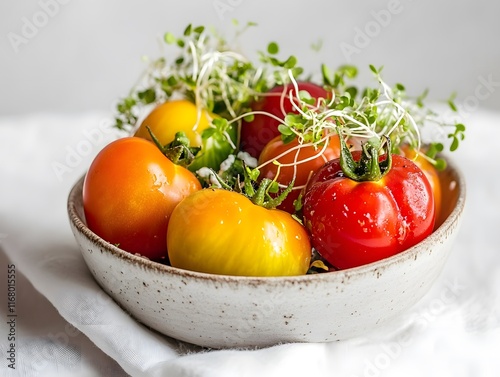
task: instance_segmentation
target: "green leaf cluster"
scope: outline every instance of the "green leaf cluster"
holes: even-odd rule
[[[163,39],[167,47],[176,50],[149,63],[144,75],[136,86],[117,105],[116,128],[129,130],[134,129],[142,114],[150,107],[176,97],[187,98],[201,108],[219,116],[214,119],[212,126],[202,133],[203,145],[193,164],[193,169],[205,166],[216,167],[231,153],[237,152],[238,130],[243,121],[252,121],[255,115],[251,105],[264,96],[269,89],[278,85],[290,83],[295,85],[304,73],[295,55],[280,56],[281,49],[276,41],[269,42],[262,51],[258,51],[259,63],[254,63],[232,48],[226,39],[203,26],[188,25],[180,36],[167,31]],[[450,140],[449,151],[455,151],[465,136],[465,126],[459,122],[444,121],[425,104],[428,90],[415,97],[408,96],[406,85],[399,82],[389,86],[382,78],[383,66],[368,65],[368,69],[375,79],[373,85],[361,87],[355,83],[359,73],[358,68],[352,65],[342,65],[333,69],[322,63],[319,71],[323,86],[329,94],[327,98],[315,99],[306,91],[298,91],[298,104],[300,111],[287,114],[278,128],[285,143],[298,138],[301,143],[311,143],[319,147],[332,135],[339,133],[343,138],[374,143],[385,137],[389,137],[393,152],[398,152],[401,146],[407,144],[418,151],[422,150],[421,130],[430,125],[448,130],[444,133]],[[444,140],[431,140],[425,144],[426,157],[439,169],[446,165],[440,155],[444,150]],[[456,92],[446,101],[453,112],[458,110],[455,103]],[[248,23],[235,32],[237,38],[255,23]],[[240,27],[239,22],[234,22],[236,28]]]

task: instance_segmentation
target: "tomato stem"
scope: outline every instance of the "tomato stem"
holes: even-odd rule
[[[244,194],[250,198],[252,198],[257,195],[256,194],[252,182],[252,180],[246,166],[245,166],[243,170],[244,176],[244,183],[243,181],[244,187]]]
[[[363,144],[361,154],[359,161],[355,161],[342,135],[340,138],[341,149],[340,156],[340,165],[345,176],[355,181],[377,181],[381,179],[387,174],[390,169],[392,164],[391,145],[390,137],[382,136],[385,141],[381,146],[370,140]],[[385,159],[380,159],[381,155],[385,155]]]
[[[196,155],[200,151],[201,147],[190,147],[190,143],[185,133],[181,131],[176,133],[173,141],[168,144],[164,146],[155,135],[152,131],[149,126],[145,126],[155,144],[165,156],[175,164],[180,165],[186,167],[193,161]]]
[[[292,180],[288,186],[277,196],[273,198],[269,193],[277,191],[277,182],[268,178],[264,178],[255,190],[255,187],[259,172],[255,175],[255,170],[251,171],[246,167],[244,167],[243,172],[244,178],[242,194],[249,198],[254,204],[269,209],[275,208],[281,204],[292,190],[294,185],[294,180]]]
[[[263,207],[269,209],[275,208],[281,204],[292,190],[294,183],[293,179],[290,183],[277,197],[273,198],[269,195],[269,191],[275,182],[268,178],[264,178],[259,185],[257,189],[254,193],[250,198],[253,203]],[[248,197],[248,191],[247,194]]]
[[[209,168],[209,169],[221,188],[229,191],[233,191],[233,188],[224,181],[213,169]],[[235,186],[237,188],[239,188],[239,182],[237,182]],[[234,190],[234,191],[239,192],[241,192],[237,190]]]

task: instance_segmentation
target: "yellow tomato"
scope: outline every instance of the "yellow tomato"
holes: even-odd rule
[[[432,188],[434,199],[436,216],[439,217],[441,209],[441,202],[442,198],[441,185],[438,172],[434,166],[424,157],[421,155],[425,152],[422,151],[417,155],[416,151],[408,146],[409,145],[405,145],[400,149],[402,149],[404,156],[408,158],[414,162],[424,173],[428,180]]]
[[[189,139],[191,146],[197,147],[202,145],[201,133],[211,125],[211,119],[216,116],[209,114],[206,110],[198,109],[196,105],[189,101],[184,99],[180,100],[174,100],[168,101],[154,108],[141,124],[135,135],[148,140],[152,139],[146,127],[149,127],[161,144],[165,145],[173,141],[177,132],[183,131]]]
[[[216,274],[244,276],[288,276],[305,274],[308,270],[311,256],[311,246],[306,229],[288,213],[277,209],[267,209],[257,205],[242,194],[221,189],[204,189],[189,196],[177,205],[171,216],[167,235],[167,246],[169,258],[172,266],[188,270]]]

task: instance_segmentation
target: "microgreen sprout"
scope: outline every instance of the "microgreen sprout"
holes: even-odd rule
[[[323,155],[331,137],[337,136],[346,140],[354,148],[361,148],[364,143],[381,144],[383,138],[389,138],[393,153],[401,153],[401,146],[408,145],[439,169],[445,168],[445,162],[438,154],[444,150],[443,141],[423,142],[421,132],[425,126],[437,126],[441,130],[450,130],[442,133],[451,140],[449,151],[455,151],[464,137],[465,125],[455,122],[446,122],[424,104],[429,90],[414,98],[408,96],[404,85],[400,83],[391,86],[382,79],[383,67],[368,66],[377,84],[362,89],[353,84],[358,74],[358,69],[351,65],[343,65],[333,70],[323,63],[320,70],[324,87],[328,93],[328,98],[312,98],[308,92],[299,90],[298,82],[303,72],[295,56],[281,57],[278,42],[269,42],[263,52],[259,51],[259,64],[252,63],[245,55],[232,49],[224,38],[202,26],[188,25],[180,38],[169,32],[164,35],[163,42],[168,46],[178,49],[178,53],[150,61],[145,73],[127,96],[117,104],[116,128],[133,130],[147,108],[177,97],[187,98],[197,105],[200,117],[203,110],[218,115],[213,117],[211,127],[201,134],[204,141],[217,133],[225,136],[236,154],[238,150],[238,139],[234,143],[228,132],[230,127],[241,127],[242,120],[250,121],[257,115],[266,115],[280,122],[278,128],[285,143],[297,139],[298,144],[284,153],[295,153],[293,162],[282,167],[293,166],[295,172],[298,165]],[[252,109],[252,103],[268,95],[279,95],[283,117]],[[299,157],[300,148],[313,147],[318,151],[316,155],[303,159]],[[457,108],[454,102],[457,94],[453,94],[446,102],[455,113]],[[282,84],[286,89],[281,93],[268,93],[269,89]],[[284,110],[285,101],[289,101],[294,111],[288,114]],[[249,23],[236,32],[236,37],[255,24]],[[267,193],[278,183],[275,181],[263,190]],[[241,167],[233,168],[233,173],[244,174]],[[226,171],[225,176],[230,180],[235,180]],[[264,162],[258,169],[271,162]],[[299,186],[293,189],[303,189]]]
[[[302,68],[296,67],[297,60],[293,55],[281,61],[276,55],[280,48],[274,41],[267,46],[267,52],[260,52],[262,65],[255,65],[243,55],[231,49],[225,39],[209,32],[203,26],[195,27],[189,25],[180,38],[169,32],[164,35],[164,42],[180,49],[179,53],[170,61],[164,56],[150,62],[144,74],[133,88],[128,96],[121,100],[117,106],[118,113],[115,120],[116,127],[123,129],[134,129],[143,111],[148,105],[161,103],[171,98],[182,96],[191,100],[198,106],[200,115],[203,109],[227,119],[235,119],[250,109],[250,103],[270,88],[286,80],[286,73],[290,68],[297,75],[301,73]],[[249,22],[244,30],[254,24]]]
[[[382,67],[369,66],[378,84],[376,87],[369,87],[361,91],[347,82],[357,76],[357,68],[349,66],[342,66],[333,73],[323,64],[322,73],[325,87],[330,88],[332,95],[330,99],[320,99],[315,106],[307,96],[289,96],[296,113],[287,115],[281,123],[279,129],[285,142],[297,137],[300,144],[286,152],[298,154],[298,148],[316,146],[319,156],[327,139],[336,133],[354,144],[361,144],[388,137],[393,145],[392,152],[398,152],[400,147],[407,144],[419,154],[422,147],[421,129],[430,124],[445,129],[454,129],[447,136],[452,140],[449,150],[453,151],[457,149],[459,142],[463,140],[465,128],[462,123],[446,123],[435,113],[425,107],[423,102],[428,93],[427,89],[421,96],[414,99],[407,96],[405,85],[398,83],[391,87],[382,79]],[[425,146],[430,151],[423,156],[439,169],[445,168],[445,161],[436,155],[443,150],[443,143],[434,141]],[[289,78],[298,93],[298,84],[293,76],[293,72],[289,70]],[[449,101],[451,109],[455,108],[452,97]],[[300,161],[294,160],[297,164],[308,160]]]

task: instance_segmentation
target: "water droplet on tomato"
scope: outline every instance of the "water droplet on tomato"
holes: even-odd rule
[[[403,220],[398,230],[397,240],[399,244],[403,244],[407,237],[407,234],[409,230],[409,225],[405,218]]]

